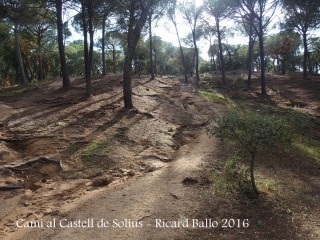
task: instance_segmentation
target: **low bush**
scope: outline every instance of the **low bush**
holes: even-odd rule
[[[213,124],[207,129],[209,134],[213,135],[222,140],[227,139],[236,143],[238,147],[244,150],[249,155],[250,161],[250,180],[252,189],[254,194],[259,194],[256,186],[254,173],[256,156],[262,147],[271,147],[277,144],[287,145],[291,143],[293,139],[297,134],[298,130],[304,126],[302,116],[294,112],[290,112],[284,116],[277,114],[263,113],[259,111],[243,110],[235,110],[220,117],[216,117]]]

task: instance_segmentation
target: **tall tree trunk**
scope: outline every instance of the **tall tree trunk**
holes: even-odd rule
[[[153,58],[153,50],[152,33],[152,13],[150,13],[148,18],[149,30],[149,50],[150,54],[149,52],[150,64],[150,68],[151,80],[154,80],[155,79]]]
[[[248,53],[247,65],[248,73],[247,88],[251,88],[252,80],[252,69],[253,51],[254,44],[253,37],[253,28],[252,24],[254,23],[250,23],[249,36]]]
[[[88,36],[87,22],[86,17],[86,0],[82,0],[82,19],[84,42],[84,51],[85,69],[86,88],[86,94],[88,97],[91,96],[91,70],[89,56]]]
[[[89,16],[89,20],[88,18],[89,24],[89,35],[90,39],[89,52],[89,66],[90,76],[92,75],[93,69],[93,59],[94,41],[94,37],[93,20],[93,10],[90,2]],[[90,95],[91,93],[91,88],[90,90]],[[91,82],[90,80],[90,84],[91,86]]]
[[[155,49],[154,54],[154,74],[157,74],[157,52]]]
[[[19,26],[16,22],[14,27],[15,39],[15,43],[17,59],[19,68],[20,78],[20,82],[22,85],[26,84],[26,78],[24,68],[22,57],[20,45],[19,27]]]
[[[24,67],[24,71],[26,75],[26,80],[28,80],[28,82],[31,82],[34,77],[35,76],[37,75],[37,71],[38,69],[36,67],[36,63],[35,61],[31,61],[33,66],[35,67],[32,68],[26,58],[25,61],[23,63]]]
[[[112,45],[112,57],[113,69],[113,73],[116,73],[116,50],[115,45]]]
[[[310,75],[314,74],[314,70],[310,54],[308,51],[307,56],[307,63],[309,71],[309,74],[312,74]]]
[[[180,49],[181,58],[184,72],[185,83],[189,82],[188,81],[187,73],[186,68],[185,59],[183,49],[182,47],[180,38],[177,26],[178,25],[174,22],[173,22],[175,27],[176,33],[177,36]]]
[[[132,95],[131,81],[132,65],[133,56],[134,56],[135,47],[128,43],[128,49],[126,54],[123,72],[123,88],[124,102],[125,108],[133,108]]]
[[[135,6],[131,5],[128,29],[127,42],[127,48],[123,70],[123,89],[124,103],[124,107],[129,109],[133,108],[132,93],[131,81],[132,69],[132,61],[134,57],[136,46],[137,43],[141,33],[137,32],[138,36],[135,36],[134,21],[135,21],[134,12],[132,11],[134,7]]]
[[[106,17],[104,14],[102,22],[102,66],[103,64],[102,71],[102,76],[106,76],[106,65],[105,48],[105,38],[106,32],[105,34],[106,28],[105,30],[106,26]]]
[[[38,79],[39,81],[43,81],[44,79],[43,61],[43,53],[41,41],[42,40],[40,35],[38,35],[37,40],[38,38],[37,42],[38,48],[38,58],[39,64],[38,75]]]
[[[39,68],[38,79],[39,81],[43,81],[44,79],[43,63],[43,56],[41,52],[40,52],[38,57],[39,59]]]
[[[126,56],[123,71],[123,93],[124,107],[127,108],[133,108],[132,98],[131,79],[132,65],[131,65],[133,57],[133,53],[128,51]]]
[[[9,72],[10,68],[10,62],[6,67],[4,73],[4,80],[8,79]]]
[[[210,59],[210,69],[212,73],[214,68],[214,66],[213,68],[214,58],[213,47],[211,43],[211,40],[210,43],[210,56],[211,54]]]
[[[223,53],[222,44],[222,40],[220,28],[220,20],[217,16],[216,19],[216,24],[218,40],[219,52],[220,64],[222,77],[222,81],[225,85],[226,83],[226,79],[225,66]]]
[[[307,36],[307,32],[305,30],[302,35],[303,35],[303,44],[304,48],[303,63],[303,79],[307,79],[308,75],[307,68],[308,50]]]
[[[287,68],[286,63],[287,61],[285,57],[282,61],[281,68],[281,72],[284,76],[286,73]]]
[[[195,58],[195,62],[196,78],[196,86],[198,89],[200,80],[199,71],[199,55],[196,39],[196,31],[195,26],[192,33],[193,37],[194,48]]]
[[[55,0],[56,6],[57,26],[58,38],[58,42],[60,61],[61,69],[63,81],[63,87],[66,88],[71,86],[69,76],[67,71],[67,67],[66,62],[64,45],[63,34],[63,28],[62,11],[62,7],[63,3],[62,0]]]
[[[151,5],[146,5],[141,9],[142,11],[138,19],[135,16],[135,5],[134,1],[132,1],[129,8],[130,15],[129,18],[127,38],[127,48],[124,65],[123,70],[123,86],[124,104],[125,108],[133,108],[132,95],[131,81],[132,63],[138,41],[139,41],[142,29],[146,22],[149,14],[150,9]]]
[[[263,28],[262,24],[262,20],[260,17],[259,22],[259,44],[260,58],[260,62],[261,80],[261,94],[263,95],[267,95],[266,90],[266,85],[265,68],[265,62],[264,45]]]

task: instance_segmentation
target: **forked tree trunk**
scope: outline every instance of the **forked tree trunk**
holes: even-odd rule
[[[129,19],[128,25],[127,42],[127,48],[124,65],[123,70],[123,86],[124,104],[125,108],[133,108],[132,95],[131,81],[132,63],[138,41],[139,41],[142,29],[146,22],[148,17],[151,6],[150,2],[140,9],[142,10],[138,18],[136,18],[135,13],[136,7],[134,2],[131,2],[129,9],[130,14]],[[143,3],[143,1],[140,2]]]

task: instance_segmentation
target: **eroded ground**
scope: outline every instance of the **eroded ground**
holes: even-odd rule
[[[239,93],[240,97],[232,98],[235,93],[232,87],[217,90],[223,97],[195,93],[192,84],[183,84],[178,78],[164,77],[151,81],[146,77],[133,80],[133,98],[136,109],[128,110],[122,108],[122,91],[121,75],[110,75],[105,78],[96,78],[93,82],[93,98],[84,99],[84,79],[74,78],[72,90],[64,91],[60,89],[60,81],[18,93],[20,88],[2,90],[0,101],[1,116],[0,155],[0,237],[6,239],[58,239],[87,239],[94,234],[101,240],[106,234],[113,239],[180,239],[316,239],[319,232],[319,208],[320,164],[315,159],[300,152],[278,153],[279,158],[267,157],[258,168],[258,186],[262,193],[258,200],[244,199],[238,196],[222,196],[212,189],[211,171],[221,171],[224,162],[231,152],[231,147],[205,135],[205,128],[211,115],[222,114],[240,101],[246,101],[254,106],[265,105],[269,106],[292,107],[299,103],[300,110],[309,114],[319,123],[319,95],[315,94],[319,86],[320,79],[314,79],[308,84],[299,84],[297,79],[293,82],[281,77],[271,77],[269,100],[262,99],[253,91]],[[63,219],[110,218],[140,220],[147,226],[140,229],[84,229],[75,228],[67,229],[17,229],[16,219],[47,221],[54,218]],[[181,219],[200,219],[211,218],[220,222],[224,219],[250,219],[250,228],[214,229],[210,228],[154,229],[154,222],[157,218],[170,220]],[[211,80],[204,83],[204,91],[217,92]]]

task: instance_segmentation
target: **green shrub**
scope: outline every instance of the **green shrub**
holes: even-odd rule
[[[217,137],[222,140],[227,139],[233,141],[250,156],[250,176],[251,186],[254,193],[258,195],[258,190],[257,190],[254,177],[255,159],[260,147],[265,146],[270,147],[276,144],[290,144],[295,135],[295,132],[299,124],[296,119],[290,118],[290,120],[275,114],[264,114],[258,111],[248,111],[234,110],[221,117],[214,118],[214,124],[208,128],[208,133]]]
[[[239,91],[244,84],[244,80],[241,76],[237,78],[238,79],[233,80],[232,84],[233,94],[233,98],[238,98],[239,96]]]
[[[249,174],[249,169],[245,165],[240,162],[240,157],[236,155],[231,155],[233,156],[229,157],[224,166],[223,172],[219,173],[214,173],[212,176],[215,188],[219,191],[225,194],[232,193],[235,191],[247,195],[251,193],[251,186]]]

